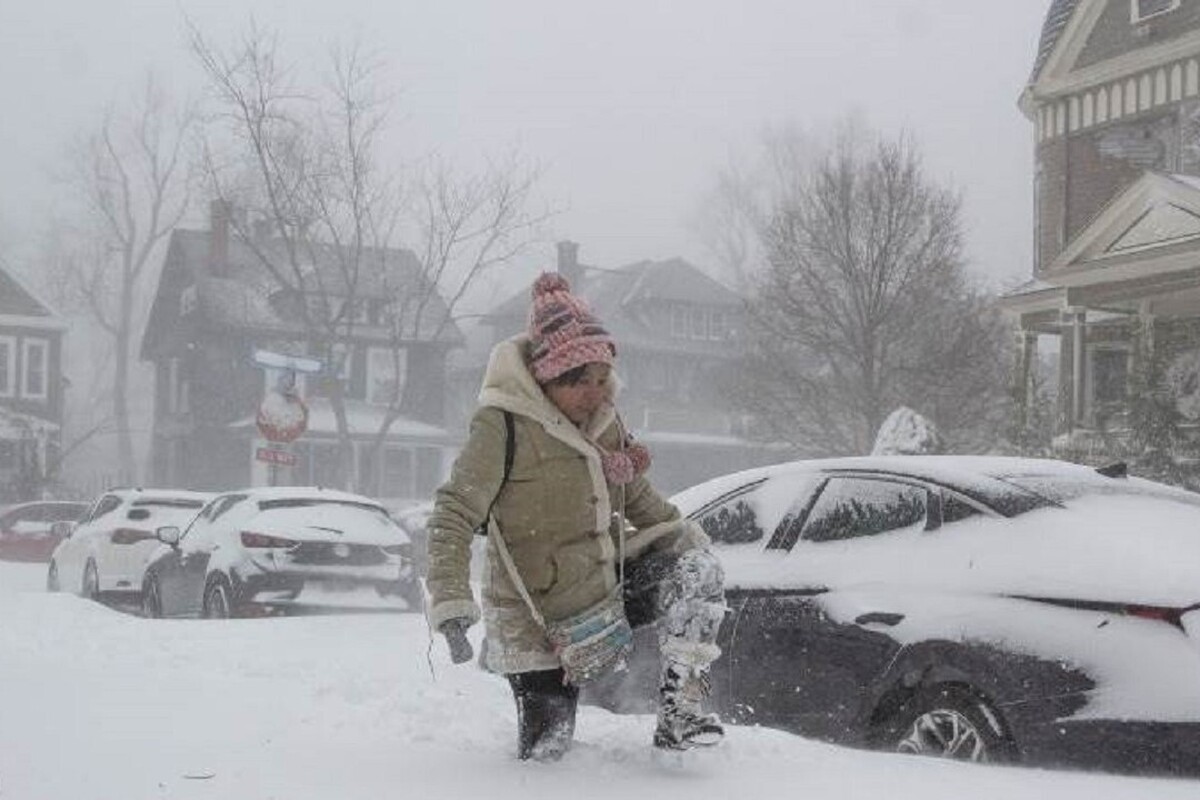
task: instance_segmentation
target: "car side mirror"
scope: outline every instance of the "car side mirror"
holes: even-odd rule
[[[178,546],[181,536],[181,532],[179,528],[175,526],[164,526],[156,529],[155,536],[159,541],[172,547]]]
[[[76,525],[75,521],[54,521],[51,526],[51,534],[56,538],[60,539],[65,539],[71,536]]]

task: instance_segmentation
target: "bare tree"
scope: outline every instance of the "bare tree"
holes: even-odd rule
[[[393,381],[377,390],[374,399],[386,409],[372,439],[374,461],[405,406],[406,388],[401,378],[407,348],[415,342],[437,341],[453,324],[456,306],[473,282],[492,269],[508,263],[529,244],[536,225],[546,217],[526,211],[538,173],[515,157],[490,164],[480,174],[460,177],[451,166],[437,159],[405,164],[404,181],[384,163],[385,132],[392,99],[378,92],[380,64],[358,47],[331,50],[327,80],[319,86],[305,85],[283,61],[277,38],[255,26],[231,48],[219,48],[193,26],[190,43],[215,101],[205,158],[205,174],[216,197],[254,211],[271,235],[255,236],[254,222],[234,214],[235,233],[278,288],[295,297],[296,334],[337,376],[354,342],[382,343],[391,353]],[[353,450],[344,385],[336,380],[327,382],[328,398],[337,424],[341,483],[349,487],[353,469]],[[386,302],[371,313],[369,307],[381,298]]]
[[[124,108],[109,108],[93,132],[75,144],[66,177],[81,205],[78,223],[62,231],[69,240],[57,261],[64,301],[83,307],[112,346],[112,370],[107,375],[118,454],[119,481],[129,484],[137,478],[130,412],[131,373],[135,360],[134,347],[142,326],[146,285],[159,247],[188,210],[192,177],[186,152],[193,118],[188,111],[174,108],[152,74],[148,75],[140,93]]]
[[[778,171],[757,233],[765,261],[747,314],[751,354],[742,377],[744,402],[773,434],[812,454],[867,453],[883,419],[899,405],[912,407],[934,420],[953,449],[979,448],[1003,418],[1007,334],[1003,322],[984,295],[972,288],[965,272],[959,197],[930,180],[912,141],[904,137],[888,142],[851,125],[840,131],[832,144],[804,165],[778,141],[768,144],[768,160]]]

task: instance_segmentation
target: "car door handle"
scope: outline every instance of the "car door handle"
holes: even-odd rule
[[[902,614],[884,612],[868,612],[856,617],[855,622],[860,625],[865,625],[875,623],[879,623],[888,626],[894,626],[900,623],[906,616]]]

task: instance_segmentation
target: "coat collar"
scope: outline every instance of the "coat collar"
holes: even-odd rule
[[[583,431],[570,421],[547,397],[529,371],[525,357],[528,346],[528,337],[522,334],[496,344],[491,353],[478,400],[480,405],[499,408],[535,420],[552,436],[578,451],[586,458],[596,503],[596,531],[608,531],[612,509],[599,451],[593,443],[616,419],[615,409],[610,406],[594,417]]]

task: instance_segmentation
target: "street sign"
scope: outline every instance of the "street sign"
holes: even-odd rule
[[[253,355],[254,362],[261,367],[313,374],[321,372],[323,368],[322,362],[317,359],[276,353],[264,350],[256,350]]]
[[[266,447],[260,447],[256,449],[256,460],[279,466],[295,467],[299,460],[295,454],[287,451]]]
[[[259,407],[256,417],[257,428],[264,438],[271,442],[288,443],[300,437],[307,430],[308,418],[308,409],[304,402],[296,395],[271,391],[264,398]]]

